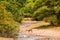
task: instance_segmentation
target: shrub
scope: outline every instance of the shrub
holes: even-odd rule
[[[56,15],[53,15],[48,17],[44,20],[47,22],[48,22],[53,26],[58,25],[58,21]]]
[[[13,16],[8,13],[0,13],[0,36],[5,37],[16,37],[18,34],[19,29],[18,24],[18,23],[13,20],[14,19],[10,17]],[[1,15],[2,15],[2,16],[1,17]]]
[[[16,37],[18,34],[19,29],[18,24],[17,22],[13,21],[1,20],[0,21],[0,36],[3,37]]]
[[[3,2],[0,6],[0,37],[16,37],[18,34],[19,29],[18,24],[18,23],[13,20],[13,15],[5,10],[5,5],[4,7],[5,2],[3,5]]]
[[[21,23],[21,22],[23,18],[23,16],[19,15],[21,14],[15,13],[13,16],[15,21]]]
[[[47,12],[48,10],[46,9],[48,9],[47,6],[44,6],[38,9],[38,10],[34,12],[32,17],[36,20],[42,20],[45,16],[46,18]]]

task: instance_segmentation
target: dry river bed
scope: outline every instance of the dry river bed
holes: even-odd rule
[[[36,22],[32,21],[30,22],[25,24],[21,24],[20,27],[20,32],[18,38],[18,40],[60,40],[60,32],[50,30],[46,29],[32,29],[31,31],[27,31],[26,28],[27,27],[34,24],[38,23],[40,22]]]

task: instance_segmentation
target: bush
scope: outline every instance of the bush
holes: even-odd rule
[[[19,15],[21,14],[16,13],[12,16],[14,16],[14,20],[17,22],[21,23],[21,22],[23,18],[23,16]]]
[[[37,13],[33,15],[35,16],[33,18],[38,21],[42,20],[44,18],[44,14],[41,14]]]
[[[0,13],[0,36],[5,37],[16,37],[18,34],[19,29],[18,24],[18,23],[13,20],[14,19],[10,17],[13,16],[8,13]],[[1,17],[1,15],[2,15],[2,16]]]
[[[11,14],[12,14],[15,21],[20,22],[21,22],[21,21],[23,18],[20,13],[20,9],[22,5],[19,3],[18,2],[19,0],[18,1],[14,0],[16,1],[10,0],[12,1],[7,0],[7,4],[8,3],[5,9],[9,12],[11,12]]]
[[[0,6],[0,37],[16,37],[18,34],[19,30],[18,23],[14,21],[13,16],[13,15],[5,10],[5,5],[4,7],[5,2],[3,5],[3,2]]]
[[[16,37],[18,34],[19,29],[18,24],[17,22],[13,21],[1,20],[0,21],[0,36],[3,37]]]
[[[53,26],[57,25],[56,26],[58,25],[58,21],[56,15],[53,15],[48,17],[44,20],[47,22],[48,22]]]
[[[47,12],[48,10],[46,9],[48,9],[47,6],[44,6],[38,9],[38,10],[34,12],[32,17],[36,20],[42,20],[45,16],[46,18]]]

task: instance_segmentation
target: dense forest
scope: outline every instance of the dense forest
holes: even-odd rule
[[[29,18],[27,17],[32,18],[37,21],[42,21],[43,19],[47,19],[47,22],[49,22],[53,25],[58,26],[56,25],[60,25],[60,0],[0,0],[0,36],[5,37],[16,37],[17,36],[19,31],[19,26],[18,28],[19,22],[20,24],[23,18]],[[10,35],[9,36],[9,34],[10,34]]]

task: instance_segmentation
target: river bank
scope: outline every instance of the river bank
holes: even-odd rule
[[[19,39],[29,40],[27,39],[32,40],[38,39],[41,40],[46,40],[44,39],[49,40],[47,39],[54,40],[60,40],[60,35],[59,37],[60,33],[60,32],[54,31],[47,29],[33,29],[29,31],[25,29],[29,26],[32,25],[33,25],[37,23],[40,23],[38,22],[32,22],[25,24],[19,26],[21,27],[20,31],[22,34],[21,33],[21,38]]]

